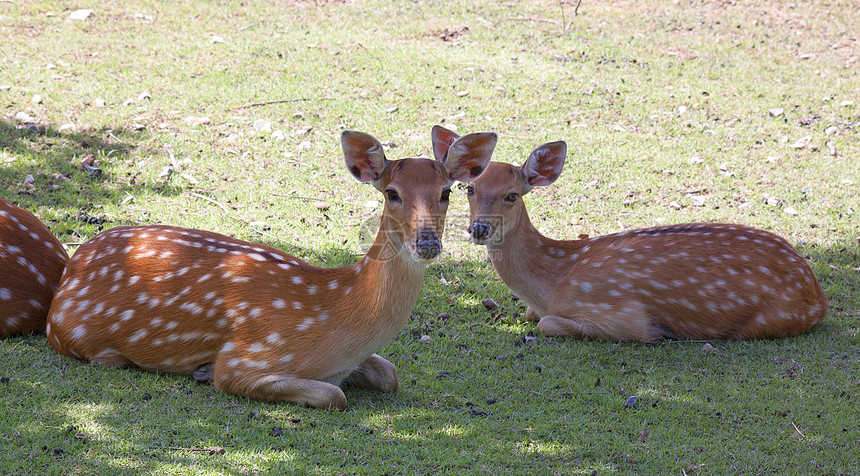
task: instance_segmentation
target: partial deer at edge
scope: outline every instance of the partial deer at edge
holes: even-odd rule
[[[0,338],[45,330],[46,319],[51,302],[68,259],[68,255],[59,241],[41,221],[28,211],[0,198]]]
[[[398,387],[396,367],[375,353],[390,341],[405,324],[419,295],[426,264],[439,256],[451,182],[473,180],[486,168],[497,140],[495,132],[467,134],[449,146],[438,160],[418,158],[388,161],[378,140],[364,133],[346,130],[341,137],[346,167],[357,180],[370,183],[386,197],[378,234],[367,255],[351,266],[331,269],[314,267],[277,249],[205,231],[164,226],[132,226],[109,229],[80,247],[70,260],[48,317],[48,342],[64,355],[100,364],[192,375],[199,380],[209,380],[220,390],[260,400],[294,402],[320,408],[343,409],[347,403],[340,384],[390,392]]]
[[[471,223],[469,230],[473,242],[486,245],[493,265],[506,285],[528,304],[526,319],[538,321],[538,330],[553,337],[562,335],[616,341],[653,341],[661,337],[687,339],[760,339],[799,335],[824,319],[828,303],[812,270],[801,255],[782,237],[743,225],[708,223],[680,224],[628,231],[594,238],[566,241],[543,237],[531,223],[522,197],[534,187],[551,185],[561,174],[566,154],[566,143],[555,142],[536,147],[522,167],[493,162],[482,176],[468,186]]]

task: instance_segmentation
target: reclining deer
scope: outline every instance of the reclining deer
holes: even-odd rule
[[[359,182],[369,182],[386,197],[378,234],[367,255],[351,266],[329,269],[314,267],[276,249],[205,231],[164,226],[124,226],[105,231],[79,248],[69,262],[48,316],[48,342],[63,354],[92,363],[190,375],[212,382],[217,389],[258,400],[295,402],[319,408],[342,409],[347,405],[341,383],[389,393],[398,387],[396,367],[375,353],[391,340],[404,325],[417,301],[427,263],[438,257],[452,181],[472,181],[486,169],[497,139],[493,132],[469,134],[441,148],[446,152],[435,160],[416,158],[388,161],[378,140],[364,133],[344,131],[341,140],[347,169]]]
[[[467,187],[471,222],[469,230],[473,242],[486,245],[494,267],[507,286],[528,304],[526,319],[538,322],[537,329],[549,336],[570,336],[616,341],[653,341],[661,337],[688,339],[764,339],[801,334],[824,319],[828,303],[815,276],[803,257],[784,239],[774,234],[742,225],[707,223],[680,224],[635,230],[594,238],[566,241],[543,237],[530,222],[522,197],[535,187],[551,185],[561,174],[566,154],[565,142],[551,142],[536,148],[521,167],[492,161],[485,173]]]

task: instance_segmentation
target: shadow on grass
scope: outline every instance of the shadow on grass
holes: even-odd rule
[[[137,147],[142,140],[140,133],[122,128],[61,132],[52,126],[13,123],[0,119],[0,195],[15,204],[46,217],[46,224],[64,241],[80,237],[83,233],[76,233],[76,228],[89,226],[97,231],[114,225],[97,211],[106,202],[118,202],[129,196],[139,196],[146,187],[137,176],[118,177],[112,175],[116,163],[128,159],[129,153]],[[81,162],[88,155],[97,160],[101,173],[92,175],[82,167]],[[173,195],[180,193],[181,189],[168,185],[161,185],[152,188],[158,193]],[[31,186],[26,183],[28,175],[33,177]]]

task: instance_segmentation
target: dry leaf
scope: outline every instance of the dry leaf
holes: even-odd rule
[[[191,116],[187,116],[182,120],[191,126],[197,126],[207,124],[211,122],[209,118],[204,116],[205,117]]]
[[[83,21],[93,15],[93,11],[89,9],[79,9],[70,13],[68,17],[71,20],[79,21]]]

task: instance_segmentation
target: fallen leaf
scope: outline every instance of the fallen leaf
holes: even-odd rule
[[[71,20],[79,21],[83,21],[93,15],[93,11],[89,9],[79,9],[70,13],[68,17]]]
[[[21,111],[17,113],[16,112],[15,119],[18,121],[22,123],[31,123],[35,122],[35,119],[31,116],[25,112]]]
[[[210,118],[203,116],[204,117],[192,116],[187,116],[182,120],[191,126],[197,126],[211,123]]]
[[[254,121],[253,126],[254,130],[261,132],[272,131],[272,124],[270,121],[263,119],[259,119]]]

